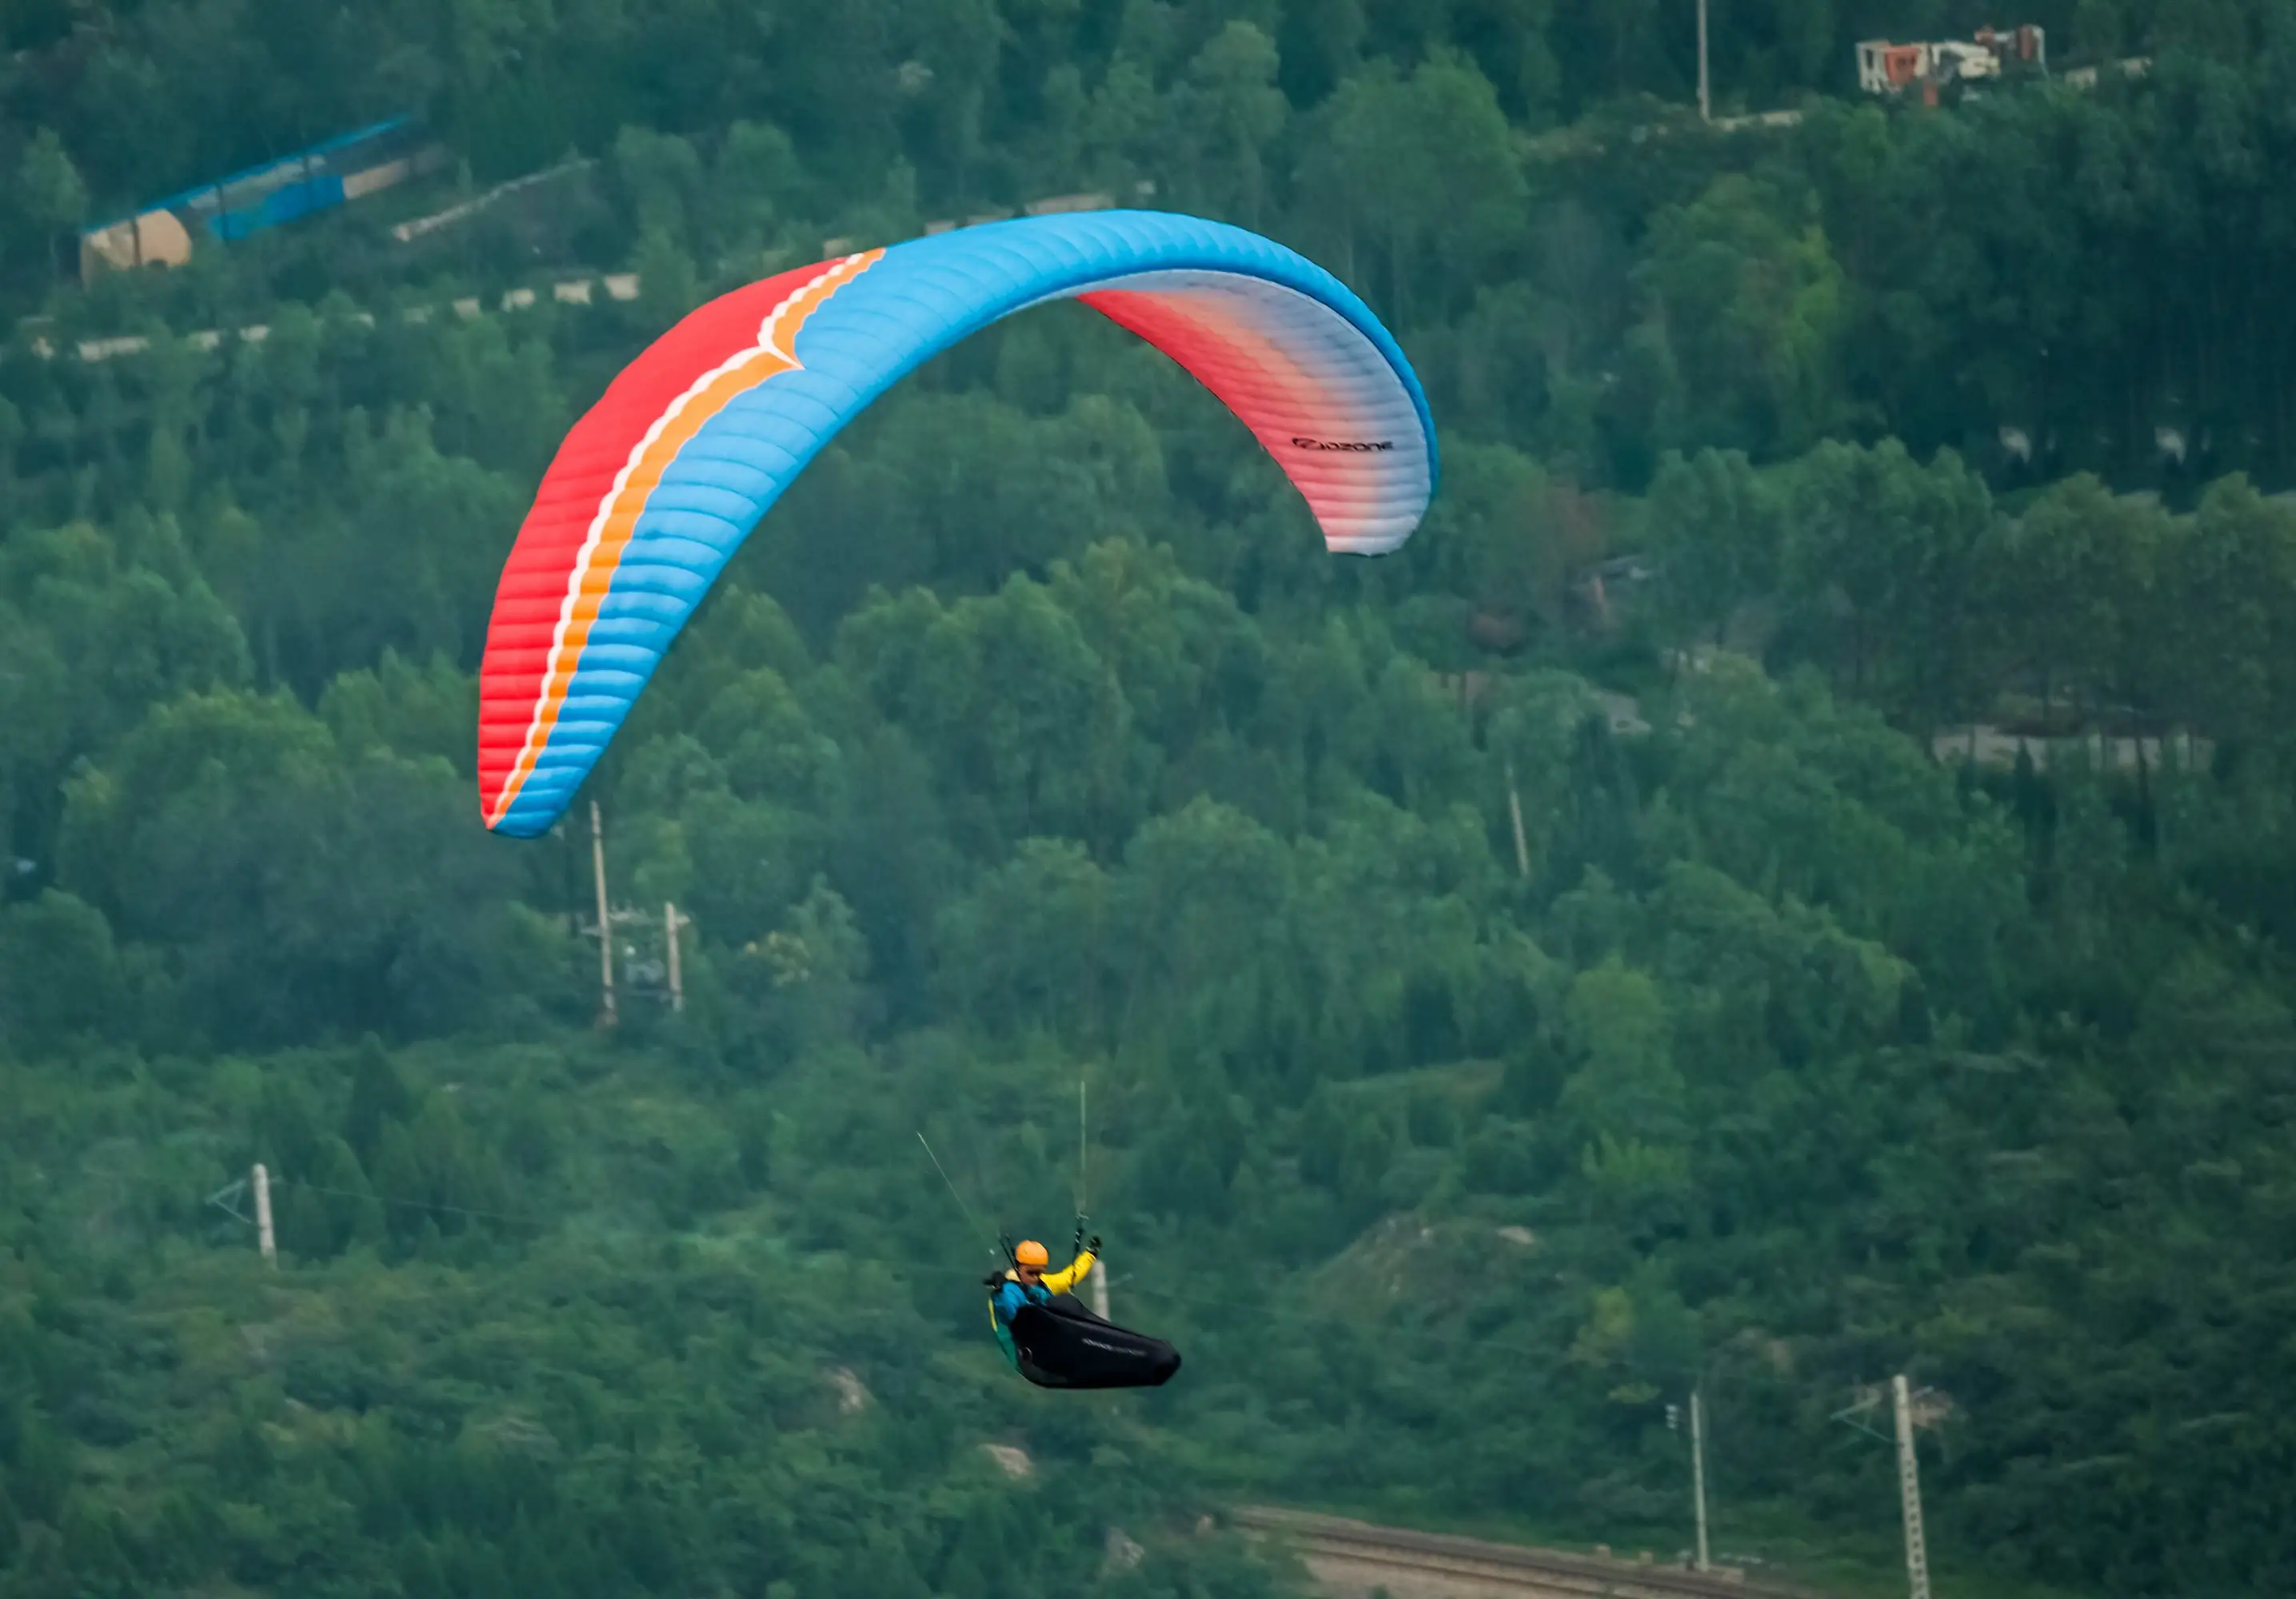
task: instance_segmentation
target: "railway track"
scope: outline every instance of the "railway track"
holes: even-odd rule
[[[1710,1572],[1379,1526],[1338,1517],[1265,1506],[1244,1506],[1231,1512],[1230,1521],[1248,1535],[1289,1545],[1329,1599],[1369,1599],[1383,1591],[1390,1599],[1820,1599],[1807,1592],[1749,1582],[1737,1571]]]

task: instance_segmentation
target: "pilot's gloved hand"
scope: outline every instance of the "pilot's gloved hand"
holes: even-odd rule
[[[1099,1235],[1095,1234],[1085,1242],[1084,1249],[1096,1258],[1102,1253],[1102,1241]]]

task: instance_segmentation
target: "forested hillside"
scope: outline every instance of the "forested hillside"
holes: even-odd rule
[[[1894,1463],[1830,1415],[1901,1369],[1950,1401],[1923,1444],[1932,1561],[1960,1592],[2243,1595],[2296,1589],[2286,1430],[2296,1294],[2296,504],[2290,13],[2268,4],[2042,7],[2062,55],[2156,54],[2143,79],[2023,86],[1938,112],[1846,100],[1849,39],[1985,20],[1948,6],[1717,8],[1716,74],[1733,106],[1811,97],[1799,127],[1718,134],[1683,116],[1687,16],[1626,1],[638,5],[12,4],[0,26],[0,293],[28,322],[0,354],[0,1595],[1279,1594],[1292,1579],[1201,1519],[1244,1496],[1672,1551],[1687,1540],[1687,1462],[1666,1407],[1705,1393],[1718,1546],[1894,1592]],[[1329,264],[1390,319],[1426,381],[1446,454],[1436,510],[1399,556],[1338,562],[1250,436],[1167,360],[1077,306],[1044,308],[939,357],[825,451],[734,564],[594,779],[623,943],[619,1026],[600,1029],[587,820],[529,845],[487,836],[472,793],[477,664],[501,560],[557,439],[644,342],[713,291],[942,218],[1086,190],[1266,230]],[[578,154],[594,165],[407,248],[357,211],[200,252],[181,273],[67,277],[72,226],[412,102],[461,162],[413,207]],[[921,1129],[992,1224],[1064,1243],[1079,1189],[1109,1246],[1117,1317],[1172,1337],[1188,1361],[1172,1387],[1133,1398],[1039,1394],[1004,1367],[983,1321],[984,1248],[917,1144]],[[261,1160],[277,1177],[278,1271],[212,1196]],[[570,268],[637,272],[636,300],[491,308]],[[664,902],[684,912],[682,1013],[662,1002]],[[149,349],[81,361],[78,339],[126,332]]]

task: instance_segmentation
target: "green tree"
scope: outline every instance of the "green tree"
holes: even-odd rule
[[[1177,813],[1151,821],[1134,837],[1117,882],[1115,913],[1122,956],[1117,976],[1123,996],[1122,1037],[1143,1042],[1167,1040],[1180,1047],[1242,1059],[1292,1019],[1295,996],[1282,961],[1290,943],[1292,860],[1282,840],[1236,810],[1199,799]]]
[[[937,933],[940,974],[971,1018],[994,1029],[1009,1032],[1034,1023],[1049,1024],[1071,1041],[1091,1045],[1104,1037],[1108,1002],[1105,990],[1110,886],[1106,876],[1081,847],[1067,840],[1023,840],[1012,860],[980,879],[972,891],[943,910]]]
[[[1685,1086],[1673,1060],[1672,1027],[1659,985],[1649,976],[1613,959],[1582,973],[1572,982],[1563,1007],[1567,1031],[1581,1063],[1564,1086],[1562,1108],[1581,1136],[1591,1141],[1606,1136],[1621,1143],[1679,1144],[1687,1134]]]
[[[78,170],[53,129],[40,127],[25,146],[19,160],[16,177],[17,204],[35,235],[45,235],[51,272],[62,271],[60,237],[82,225],[87,210],[87,192]]]
[[[2005,629],[2037,684],[2046,716],[2062,694],[2092,713],[2131,682],[2128,670],[2140,630],[2151,610],[2150,589],[2163,530],[2155,512],[2112,496],[2098,480],[2086,473],[2053,487],[2008,527],[2000,548],[1997,592]]]
[[[1503,258],[1522,240],[1526,184],[1490,83],[1470,63],[1447,57],[1422,64],[1406,78],[1375,66],[1350,78],[1332,97],[1307,144],[1298,177],[1303,210],[1333,240],[1343,275],[1355,276],[1358,248],[1383,271],[1390,311],[1406,327],[1423,310],[1433,314],[1479,267]],[[1464,211],[1454,202],[1470,197]]]
[[[2159,685],[2160,701],[2174,721],[2235,738],[2264,736],[2276,722],[2275,709],[2292,702],[2296,675],[2286,665],[2296,624],[2296,518],[2267,501],[2243,479],[2235,477],[2212,486],[2195,516],[2172,523],[2156,560],[2152,616],[2146,635],[2150,679]]]
[[[816,877],[806,897],[788,911],[783,926],[745,952],[756,963],[770,992],[767,1009],[772,1025],[791,1053],[800,1055],[849,1037],[858,1021],[868,962],[868,948],[849,906],[823,880]]]
[[[119,1033],[131,1019],[129,983],[114,945],[111,930],[99,911],[70,894],[50,889],[35,900],[0,907],[0,1023],[12,1044],[20,1051],[61,1052],[72,1038]]]
[[[742,119],[728,127],[710,171],[708,217],[727,256],[765,250],[789,223],[791,212],[800,201],[804,176],[794,144],[781,127]]]
[[[1821,636],[1832,631],[1833,660],[1854,693],[1872,693],[1916,732],[1924,733],[1971,706],[1993,670],[1982,629],[1996,570],[1996,517],[1986,485],[1948,452],[1924,468],[1891,440],[1872,450],[1841,445],[1824,445],[1797,466],[1782,554],[1784,585],[1804,625]]]
[[[1742,453],[1705,449],[1687,460],[1671,453],[1661,463],[1646,501],[1646,536],[1650,553],[1657,562],[1669,610],[1685,633],[1708,632],[1719,643],[1737,606],[1772,593],[1778,578],[1782,519],[1773,491]]]
[[[347,766],[324,726],[283,698],[220,693],[190,697],[152,712],[102,767],[73,780],[60,849],[64,881],[97,905],[126,936],[168,946],[206,1021],[226,1036],[270,1038],[367,1024],[430,1030],[468,1018],[496,974],[509,865],[468,828],[467,795],[445,763],[413,763],[379,753]],[[405,870],[409,859],[430,863],[422,875]]]
[[[703,210],[706,182],[702,160],[690,142],[682,137],[639,127],[627,127],[616,137],[613,152],[614,173],[631,217],[633,232],[643,237],[657,236],[668,244],[691,249],[695,236],[697,214]]]
[[[447,658],[433,654],[426,665],[416,667],[386,646],[374,669],[345,673],[329,683],[316,709],[346,756],[385,750],[404,757],[435,757],[447,761],[466,775],[474,774],[478,687],[474,677],[456,670]]]
[[[343,1137],[356,1158],[373,1159],[380,1151],[382,1133],[388,1124],[409,1120],[416,1101],[380,1039],[369,1033],[359,1044],[353,1057],[349,1096],[343,1126]]]
[[[1177,135],[1189,147],[1185,160],[1205,209],[1253,228],[1262,226],[1267,200],[1266,153],[1285,127],[1290,108],[1275,83],[1280,58],[1274,42],[1254,24],[1240,20],[1228,21],[1193,57],[1168,109]]]
[[[1522,818],[1523,851],[1517,866],[1526,879],[1539,873],[1564,822],[1570,803],[1573,753],[1588,722],[1603,718],[1603,706],[1589,685],[1575,675],[1552,670],[1525,674],[1505,684],[1491,715],[1488,744],[1499,756],[1510,823],[1518,811]]]
[[[1658,325],[1680,370],[1685,392],[1690,440],[1765,453],[1800,451],[1833,430],[1841,417],[1837,361],[1842,323],[1843,276],[1816,218],[1797,215],[1794,198],[1771,192],[1741,174],[1718,177],[1696,201],[1659,214],[1634,279],[1650,299]]]

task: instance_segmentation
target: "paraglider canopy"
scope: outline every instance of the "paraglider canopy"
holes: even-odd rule
[[[1030,218],[956,231],[819,263],[737,290],[694,311],[636,359],[569,433],[542,482],[500,578],[481,674],[478,780],[486,825],[512,837],[539,836],[562,814],[678,631],[760,517],[835,432],[914,365],[991,321],[1043,301],[1075,297],[1165,351],[1226,404],[1285,470],[1335,553],[1379,555],[1400,546],[1424,515],[1438,476],[1435,434],[1420,385],[1393,338],[1356,296],[1322,268],[1269,240],[1226,225],[1166,213],[1118,211]]]

